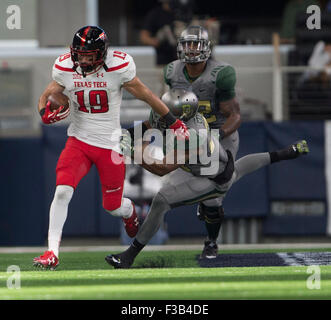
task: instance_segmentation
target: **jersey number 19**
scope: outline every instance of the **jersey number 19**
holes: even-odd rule
[[[103,90],[95,90],[89,91],[89,96],[88,94],[89,102],[89,106],[88,108],[85,104],[84,97],[84,90],[82,90],[74,93],[77,97],[77,101],[79,105],[79,109],[78,110],[83,112],[90,113],[104,113],[108,111],[109,110],[108,99],[107,91]]]

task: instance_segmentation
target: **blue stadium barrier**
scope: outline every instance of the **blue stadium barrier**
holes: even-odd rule
[[[270,122],[264,123],[267,145],[267,150],[274,150],[285,147],[298,140],[305,138],[309,144],[310,152],[307,156],[291,161],[281,162],[273,165],[268,168],[269,183],[269,195],[271,199],[288,199],[289,197],[296,199],[320,200],[326,198],[326,183],[324,169],[325,165],[324,138],[324,122],[320,121],[303,122],[299,121],[293,122],[274,123]]]
[[[43,156],[42,152],[43,148],[42,140],[38,138],[18,138],[6,139],[2,138],[0,141],[0,168],[1,172],[0,197],[1,206],[0,213],[0,245],[6,246],[17,245],[40,245],[45,241],[44,232],[45,220],[43,214],[47,209],[44,201],[45,197],[45,192],[43,178],[44,171]]]
[[[261,168],[261,169],[244,177],[232,186],[224,201],[224,206],[226,218],[262,217],[267,215],[269,210],[267,179],[267,168]],[[202,236],[206,235],[206,230],[203,222],[197,218],[197,205],[176,208],[167,213],[166,219],[170,236],[181,236],[198,235]],[[259,122],[249,122],[242,125],[239,130],[240,138],[240,147],[237,156],[238,159],[250,153],[261,152],[267,151],[263,123]]]
[[[272,201],[284,201],[305,200],[324,201],[326,209],[326,196],[324,137],[324,122],[298,122],[281,123],[263,122],[243,123],[239,130],[240,136],[240,148],[237,158],[250,153],[270,151],[287,145],[300,138],[306,138],[310,146],[311,152],[307,157],[284,163],[277,163],[244,177],[233,186],[224,201],[227,218],[244,218],[259,217],[263,218],[263,233],[268,234],[300,234],[325,234],[326,212],[318,216],[309,215],[279,216],[270,214],[270,205]],[[66,140],[66,128],[62,126],[42,126],[43,138],[30,138],[0,139],[1,200],[0,229],[0,245],[44,245],[47,237],[49,208],[55,191],[55,171],[56,163]],[[110,215],[102,208],[102,194],[97,171],[94,166],[79,185],[70,204],[68,216],[62,236],[103,236],[120,237],[121,220]],[[166,216],[169,236],[192,236],[205,234],[205,228],[196,216],[196,205],[173,209]]]
[[[224,207],[227,218],[255,217],[262,217],[267,215],[269,210],[268,195],[268,189],[267,168],[265,167],[244,177],[234,184],[229,191],[224,201]],[[249,122],[243,124],[239,129],[240,141],[239,150],[237,155],[237,159],[251,153],[267,152],[263,122]]]
[[[269,185],[269,202],[278,201],[320,201],[324,204],[325,212],[316,216],[316,212],[308,212],[304,214],[292,214],[274,215],[270,212],[263,221],[263,233],[266,235],[324,235],[326,232],[327,210],[326,199],[326,180],[325,176],[324,121],[296,121],[278,123],[266,122],[264,124],[268,150],[273,150],[281,148],[303,138],[307,140],[310,148],[310,152],[307,156],[291,161],[281,162],[273,165],[268,168]]]

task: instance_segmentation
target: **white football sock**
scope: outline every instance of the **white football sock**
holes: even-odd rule
[[[74,191],[73,187],[64,185],[60,185],[56,187],[54,198],[51,205],[50,210],[49,220],[48,243],[48,251],[52,250],[57,257],[59,257],[59,248],[61,240],[62,233],[63,227],[67,217],[68,207],[70,201],[72,197]]]
[[[106,210],[107,212],[114,216],[121,217],[126,218],[124,219],[130,218],[133,212],[133,206],[131,200],[127,198],[123,198],[122,200],[121,207],[112,211]]]

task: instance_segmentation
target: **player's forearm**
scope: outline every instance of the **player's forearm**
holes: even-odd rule
[[[38,112],[39,112],[43,109],[45,108],[47,101],[47,99],[48,95],[44,94],[42,94],[39,99],[38,106]]]
[[[47,101],[47,99],[52,93],[63,92],[65,88],[60,85],[55,81],[51,81],[53,82],[50,82],[41,95],[39,99],[38,106],[38,111],[40,112],[41,109],[45,108]]]
[[[235,98],[231,99],[231,100],[223,102],[220,103],[220,110],[222,114],[226,117],[226,121],[225,122],[220,129],[220,132],[221,138],[227,137],[237,130],[241,124],[241,120],[240,107],[238,102]]]
[[[240,127],[241,123],[241,118],[240,114],[231,114],[227,119],[226,121],[220,129],[221,133],[222,136],[223,134],[223,137],[226,137],[230,135],[234,132]]]
[[[152,109],[157,113],[162,116],[163,116],[170,112],[169,111],[168,107],[150,90],[147,88],[146,88],[142,95],[142,100],[144,101],[151,106]]]
[[[163,176],[175,170],[181,166],[178,164],[155,164],[157,163],[152,164],[148,164],[144,162],[141,165],[142,167],[150,172],[159,176]]]
[[[144,155],[142,158],[142,162],[140,165],[145,169],[150,172],[159,176],[162,176],[167,174],[175,170],[181,166],[181,164],[176,164],[177,161],[176,152],[173,158],[172,156],[171,159],[174,159],[173,164],[167,164],[167,159],[168,159],[165,155],[162,160],[157,160],[150,157],[150,150],[148,151],[145,149],[150,147],[150,143],[146,141],[141,144],[141,150],[139,147],[135,148],[135,152],[137,151]],[[148,158],[148,163],[146,162],[147,160]]]
[[[162,176],[163,176],[181,167],[185,162],[189,160],[190,156],[190,152],[186,149],[185,153],[180,152],[180,154],[174,150],[173,150],[163,158],[162,161],[156,161],[151,164],[146,163],[143,157],[143,160],[141,166],[150,172],[157,175]],[[143,148],[143,152],[148,145],[149,144],[145,144]],[[192,156],[194,152],[192,149],[191,152],[191,156]],[[167,163],[170,158],[172,163]],[[198,148],[195,152],[199,152]]]
[[[162,102],[160,98],[159,98],[137,77],[134,78],[134,79],[124,84],[123,83],[123,87],[138,99],[143,101],[150,105],[158,114],[162,116],[166,115],[169,111],[168,107]]]

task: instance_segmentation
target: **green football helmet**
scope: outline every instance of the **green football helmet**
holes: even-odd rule
[[[197,112],[199,107],[198,102],[198,98],[193,92],[182,89],[171,89],[171,90],[163,94],[161,100],[166,104],[170,111],[176,118],[186,122],[195,116]],[[167,128],[167,126],[163,118],[159,116],[156,112],[152,111],[152,122],[154,122],[153,126],[163,131]]]

